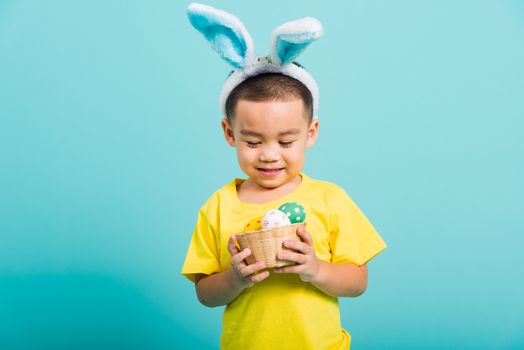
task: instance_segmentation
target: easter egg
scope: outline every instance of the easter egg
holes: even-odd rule
[[[266,212],[262,219],[262,228],[265,229],[270,229],[278,227],[290,225],[291,223],[289,219],[286,214],[281,211],[276,209],[273,209]]]
[[[291,223],[299,223],[304,222],[305,218],[306,218],[306,214],[303,206],[296,202],[288,202],[281,205],[278,209],[281,211],[286,214],[286,215],[289,219]]]
[[[262,216],[259,216],[249,221],[247,225],[244,228],[243,232],[247,232],[254,231],[262,229]]]

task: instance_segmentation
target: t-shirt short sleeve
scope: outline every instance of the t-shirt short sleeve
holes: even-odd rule
[[[332,253],[332,263],[345,262],[349,262],[360,266],[365,264],[383,250],[387,246],[370,222],[358,207],[344,191],[340,189],[341,192],[335,197],[330,214],[330,245]]]
[[[182,273],[185,277],[194,282],[197,274],[203,274],[210,275],[221,271],[219,250],[216,239],[215,233],[216,230],[210,222],[202,208],[199,212],[198,218],[189,247],[187,253],[185,261],[182,269]]]

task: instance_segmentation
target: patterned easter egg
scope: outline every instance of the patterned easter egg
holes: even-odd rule
[[[283,226],[290,225],[290,221],[286,214],[281,211],[276,209],[273,209],[266,212],[262,219],[262,228],[265,229],[270,229]]]
[[[244,228],[243,232],[248,232],[252,231],[261,230],[262,228],[262,216],[259,216],[249,221],[247,225]]]
[[[280,206],[278,209],[286,214],[292,224],[304,222],[305,218],[306,218],[306,214],[303,206],[296,202],[287,202]]]

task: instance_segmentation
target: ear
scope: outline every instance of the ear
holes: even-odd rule
[[[307,17],[298,20],[286,23],[278,27],[273,31],[271,47],[273,62],[279,65],[284,65],[290,63],[304,51],[307,46],[323,35],[323,29],[321,23],[316,19],[311,17]]]
[[[311,121],[308,132],[307,143],[306,142],[307,148],[308,148],[312,147],[315,143],[318,136],[319,125],[319,121],[316,118]]]
[[[254,52],[254,44],[249,34],[244,26],[238,18],[231,14],[226,12],[206,5],[195,3],[191,3],[187,9],[187,13],[189,20],[193,27],[203,34],[205,38],[216,52],[227,62],[236,69],[242,69],[253,62]]]
[[[229,145],[233,147],[236,147],[235,137],[234,136],[234,132],[227,118],[223,118],[221,122],[221,124],[224,134],[226,140]]]

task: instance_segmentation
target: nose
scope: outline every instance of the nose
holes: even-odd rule
[[[263,162],[275,162],[279,160],[280,160],[280,155],[279,146],[277,145],[268,144],[263,146],[259,155],[259,160]]]

